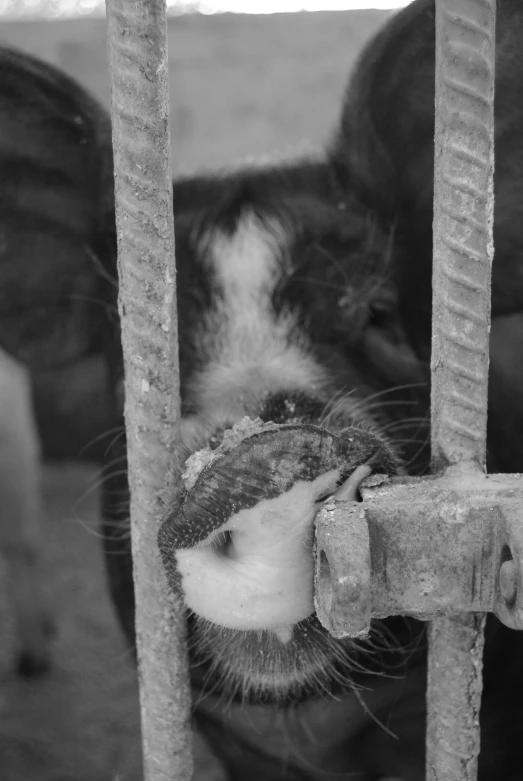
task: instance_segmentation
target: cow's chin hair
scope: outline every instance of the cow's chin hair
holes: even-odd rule
[[[190,657],[193,670],[198,680],[197,687],[202,697],[218,698],[222,704],[239,700],[248,704],[259,703],[288,704],[350,690],[357,691],[361,686],[356,680],[368,674],[375,674],[382,665],[371,658],[391,647],[391,640],[376,626],[367,640],[357,642],[350,639],[336,640],[329,635],[314,615],[292,626],[292,637],[284,643],[276,634],[267,630],[241,631],[223,628],[193,614],[189,621]]]

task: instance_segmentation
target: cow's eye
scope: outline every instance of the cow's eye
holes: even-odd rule
[[[369,304],[369,315],[368,324],[370,327],[381,328],[388,328],[396,322],[397,316],[396,308],[392,300],[379,299]]]
[[[406,332],[400,317],[395,296],[384,294],[376,297],[367,307],[367,316],[366,325],[363,331],[361,346],[368,361],[373,364],[386,376],[397,383],[418,381],[421,368],[412,349]]]

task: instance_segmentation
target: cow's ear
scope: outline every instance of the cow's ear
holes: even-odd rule
[[[74,233],[61,230],[50,222],[40,224],[9,219],[4,217],[0,223],[0,345],[14,357],[34,368],[49,368],[72,362],[100,349],[101,341],[109,330],[117,328],[116,249],[112,226],[106,236],[97,237],[89,244],[78,238]]]
[[[50,64],[35,59],[22,52],[0,47],[0,255],[0,345],[16,358],[34,366],[49,367],[77,360],[95,349],[112,316],[116,316],[114,189],[110,121],[106,111],[82,87]]]
[[[338,125],[331,146],[331,157],[341,181],[385,215],[394,215],[401,200],[409,196],[409,189],[415,191],[420,181],[432,180],[434,123],[434,7],[429,3],[413,3],[400,11],[378,31],[365,46],[352,72],[345,93]]]

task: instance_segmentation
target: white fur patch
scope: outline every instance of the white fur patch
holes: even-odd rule
[[[235,304],[241,316],[246,314],[244,304],[248,302],[259,303],[271,293],[281,273],[280,255],[284,242],[283,231],[276,225],[263,226],[251,215],[247,215],[239,225],[234,236],[230,238],[222,234],[216,234],[211,249],[213,266],[219,283],[230,304]]]
[[[315,392],[324,385],[324,373],[309,352],[307,341],[297,328],[296,315],[290,312],[275,313],[272,302],[274,290],[287,267],[285,230],[280,223],[263,224],[251,214],[245,216],[232,237],[217,232],[206,241],[206,253],[221,295],[213,310],[203,317],[197,347],[207,361],[206,368],[193,380],[190,396],[195,399],[202,414],[231,419],[257,414],[259,405],[268,393],[293,392]]]
[[[274,498],[260,501],[257,505],[234,514],[201,544],[175,551],[178,572],[181,576],[185,604],[198,615],[218,625],[233,629],[248,630],[269,629],[276,633],[281,643],[289,642],[291,635],[289,628],[314,612],[313,589],[314,558],[312,554],[314,519],[319,508],[318,497],[333,491],[340,476],[339,470],[331,470],[310,481],[300,480],[284,493]],[[220,533],[226,530],[230,532],[230,542],[225,546],[220,541]]]

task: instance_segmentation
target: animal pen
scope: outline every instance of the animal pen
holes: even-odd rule
[[[319,618],[335,637],[362,635],[373,618],[404,614],[429,620],[426,781],[473,781],[477,774],[484,616],[491,610],[510,628],[523,629],[523,478],[519,475],[485,475],[488,360],[493,227],[495,0],[436,0],[436,95],[431,430],[433,476],[422,478],[368,478],[362,489],[363,502],[329,505],[317,517],[315,599]],[[176,280],[168,112],[168,71],[165,0],[107,0],[115,171],[122,336],[125,364],[126,406],[142,730],[146,781],[187,781],[191,778],[190,701],[184,622],[179,605],[168,592],[156,546],[158,523],[163,511],[163,498],[181,474],[176,457],[176,430],[180,412],[176,304]]]

